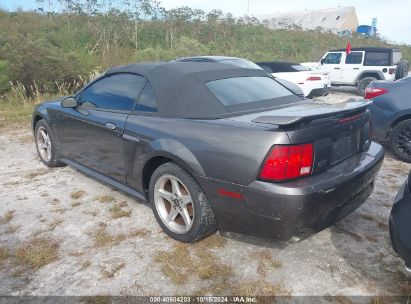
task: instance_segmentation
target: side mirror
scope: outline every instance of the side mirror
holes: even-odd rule
[[[322,66],[325,62],[325,58],[322,58],[320,62]]]
[[[72,97],[69,97],[65,98],[65,99],[61,101],[61,106],[64,108],[74,108],[78,106],[77,100]]]

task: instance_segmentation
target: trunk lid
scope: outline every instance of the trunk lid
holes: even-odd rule
[[[372,102],[364,101],[349,101],[333,104],[322,102],[307,101],[278,109],[249,115],[239,116],[232,119],[238,122],[251,123],[265,126],[270,131],[286,131],[291,145],[298,144],[312,143],[314,147],[314,161],[312,173],[315,174],[323,171],[351,156],[357,153],[367,150],[371,143],[371,135],[370,116],[367,106]]]

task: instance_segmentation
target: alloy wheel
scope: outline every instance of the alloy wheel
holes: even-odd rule
[[[43,161],[48,162],[51,160],[51,151],[52,147],[49,135],[47,131],[44,127],[41,127],[37,129],[36,140],[37,147],[39,154]]]
[[[194,205],[190,194],[185,185],[177,178],[171,175],[162,175],[156,182],[154,188],[154,199],[155,207],[160,218],[167,228],[178,234],[183,234],[188,232],[192,228],[194,217]]]
[[[401,154],[405,156],[403,157],[410,158],[411,156],[411,125],[408,125],[399,131],[395,140],[395,149]]]

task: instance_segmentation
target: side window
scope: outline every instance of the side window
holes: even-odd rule
[[[363,53],[361,52],[351,52],[351,53],[346,55],[346,58],[345,63],[348,64],[361,64],[362,62],[363,57]]]
[[[328,53],[326,57],[324,59],[324,64],[340,64],[341,61],[342,53]]]
[[[151,85],[147,81],[147,83],[142,92],[136,105],[135,110],[135,111],[146,112],[157,112],[157,106],[154,91]]]
[[[138,95],[146,81],[144,77],[130,74],[119,74],[103,78],[84,90],[82,94],[80,103],[84,107],[127,111],[131,110]]]
[[[390,64],[390,53],[388,52],[367,52],[365,58],[364,65],[371,66],[389,66]]]

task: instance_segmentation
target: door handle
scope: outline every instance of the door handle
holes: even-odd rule
[[[352,68],[355,70],[359,70],[359,68]]]
[[[113,123],[107,122],[105,125],[105,127],[111,130],[115,130],[116,129],[116,125]]]
[[[336,67],[333,69],[340,70],[340,68]]]

